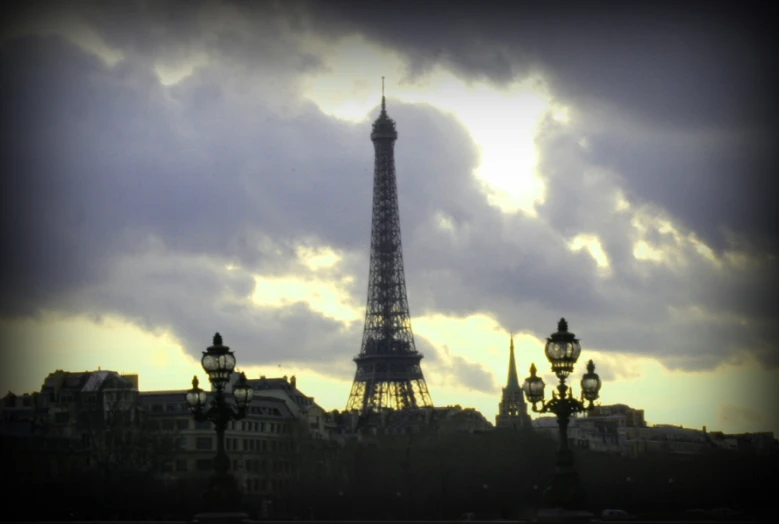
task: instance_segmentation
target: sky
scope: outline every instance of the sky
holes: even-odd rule
[[[776,209],[770,180],[776,103],[764,13],[715,4],[618,3],[317,2],[285,1],[28,2],[6,10],[0,40],[3,182],[1,329],[0,391],[38,391],[49,371],[107,369],[140,375],[141,390],[187,389],[193,375],[206,379],[198,360],[218,330],[248,376],[296,375],[299,388],[327,409],[344,409],[356,367],[367,293],[373,164],[370,128],[380,109],[382,75],[386,78],[387,113],[397,122],[396,165],[405,267],[412,326],[433,403],[474,407],[493,421],[506,380],[510,337],[513,332],[520,378],[534,361],[548,385],[555,383],[542,349],[562,316],[584,346],[573,384],[592,358],[603,381],[601,401],[644,409],[649,422],[732,432],[779,431],[779,378]]]

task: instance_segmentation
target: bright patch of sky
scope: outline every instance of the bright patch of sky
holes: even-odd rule
[[[729,431],[773,431],[779,434],[779,420],[772,404],[779,394],[779,372],[766,370],[747,356],[742,363],[724,364],[711,371],[693,373],[667,370],[654,359],[612,353],[606,354],[585,346],[573,382],[578,393],[578,380],[586,360],[593,359],[601,373],[608,368],[614,377],[604,381],[600,399],[603,404],[622,403],[645,410],[650,423],[664,423]],[[139,373],[141,390],[188,390],[193,375],[197,375],[202,383],[208,383],[198,358],[187,354],[176,339],[164,332],[150,333],[119,318],[64,317],[49,312],[37,319],[3,321],[0,326],[7,335],[7,343],[26,352],[25,358],[15,365],[4,367],[0,381],[4,389],[18,394],[39,390],[45,376],[56,369],[72,371],[96,370],[98,366],[123,373]],[[497,386],[493,393],[465,391],[445,378],[443,366],[428,365],[424,369],[436,405],[459,404],[465,407],[474,407],[493,422],[502,388],[507,378],[509,334],[492,319],[481,314],[461,319],[438,316],[414,318],[415,332],[429,341],[445,355],[457,356],[482,364],[494,374]],[[239,368],[250,377],[296,375],[300,388],[327,409],[343,409],[352,380],[330,377],[298,363],[270,362],[262,366],[241,366],[241,348],[235,348]],[[535,362],[550,390],[554,381],[543,353],[543,342],[532,335],[520,333],[514,336],[518,372],[521,381],[526,376],[531,362]]]
[[[193,55],[187,60],[167,63],[159,60],[155,65],[155,71],[160,79],[160,83],[166,86],[171,86],[180,82],[191,75],[197,68],[207,66],[210,60],[207,54],[202,52],[198,52]]]
[[[535,206],[545,201],[544,185],[536,172],[538,155],[534,143],[537,127],[549,110],[555,119],[563,124],[571,120],[567,108],[550,106],[550,98],[542,81],[536,78],[514,83],[502,89],[482,82],[466,82],[440,67],[412,82],[407,77],[405,64],[398,55],[367,42],[360,37],[350,37],[323,52],[326,64],[322,72],[306,78],[303,84],[303,94],[328,115],[351,121],[362,121],[380,101],[381,76],[385,78],[390,115],[392,99],[414,104],[429,104],[452,114],[466,127],[480,151],[480,163],[475,173],[484,183],[489,202],[507,213],[523,212],[535,216]]]
[[[291,275],[286,277],[277,277],[271,278],[259,276],[255,276],[255,289],[252,297],[255,304],[264,307],[282,308],[298,302],[303,302],[309,305],[313,311],[320,313],[324,316],[342,322],[347,323],[360,319],[364,314],[364,305],[353,304],[348,293],[340,287],[338,281],[310,278],[302,278]]]
[[[600,240],[597,235],[587,234],[579,234],[572,239],[569,243],[569,248],[573,251],[578,251],[584,248],[595,261],[601,275],[606,276],[610,274],[610,263],[608,257],[601,244]]]

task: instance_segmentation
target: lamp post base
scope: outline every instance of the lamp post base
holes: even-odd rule
[[[558,471],[555,475],[551,484],[544,492],[543,497],[544,502],[547,507],[553,507],[571,510],[574,509],[582,509],[586,501],[586,497],[582,486],[575,471],[571,470],[565,471]]]
[[[210,477],[208,487],[203,494],[203,502],[204,508],[211,514],[230,515],[236,515],[239,513],[233,513],[239,506],[241,502],[241,495],[235,480],[230,474],[215,474]]]
[[[211,512],[207,513],[196,514],[191,523],[214,524],[241,524],[249,520],[249,516],[245,513],[219,512]]]

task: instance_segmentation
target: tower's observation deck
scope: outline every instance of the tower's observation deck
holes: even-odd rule
[[[360,353],[355,359],[357,369],[346,410],[379,411],[386,408],[399,409],[424,407],[432,404],[420,365],[423,355],[416,351],[410,320],[403,264],[394,155],[394,143],[398,136],[395,123],[387,114],[385,100],[382,95],[382,111],[373,125],[371,136],[375,153],[373,205],[369,281],[364,332]]]

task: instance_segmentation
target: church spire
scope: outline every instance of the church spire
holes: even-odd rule
[[[507,386],[507,389],[520,389],[515,359],[513,336],[512,333],[510,344],[510,355]]]
[[[501,401],[499,405],[499,411],[496,417],[496,427],[530,427],[531,423],[528,414],[523,392],[518,379],[514,350],[513,333],[510,340],[510,353],[507,385],[503,389]]]

